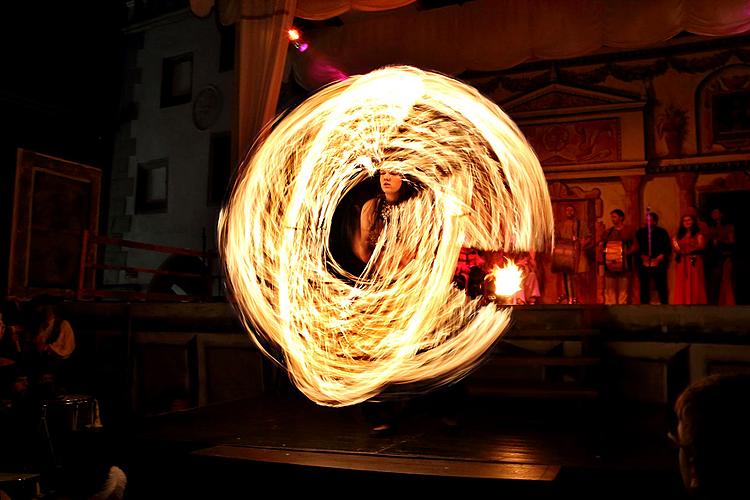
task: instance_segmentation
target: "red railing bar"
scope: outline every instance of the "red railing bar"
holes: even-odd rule
[[[167,301],[176,301],[191,302],[201,300],[202,296],[192,295],[182,295],[154,292],[134,292],[123,290],[96,290],[92,289],[87,291],[87,296],[94,297],[123,297],[132,300],[144,300],[155,299]]]
[[[158,252],[175,254],[191,256],[202,257],[206,256],[206,252],[190,249],[160,245],[108,237],[106,236],[94,236],[90,238],[94,243],[133,248],[156,251]]]
[[[204,278],[205,275],[197,273],[190,273],[174,271],[167,271],[149,268],[104,264],[88,264],[87,267],[89,268],[107,270],[116,270],[131,271],[162,275],[183,277],[190,278]]]

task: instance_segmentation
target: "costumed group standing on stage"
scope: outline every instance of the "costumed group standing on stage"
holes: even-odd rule
[[[643,227],[635,228],[621,208],[615,208],[608,213],[610,225],[595,221],[593,208],[578,200],[557,204],[555,231],[555,244],[551,252],[522,252],[482,251],[470,248],[462,249],[453,281],[455,287],[466,291],[468,299],[494,297],[493,269],[505,267],[510,261],[522,270],[522,280],[519,291],[502,302],[512,304],[666,304],[698,304],[735,305],[734,260],[736,256],[734,226],[726,221],[724,212],[718,208],[711,210],[707,221],[699,220],[696,208],[690,208],[680,217],[679,226],[672,234],[662,227],[659,214],[646,208]],[[357,214],[356,228],[350,238],[353,256],[360,267],[370,261],[386,221],[393,209],[415,194],[418,189],[414,180],[396,172],[385,169],[378,173],[379,189],[377,194],[351,213]],[[414,256],[405,254],[396,265],[400,268]],[[374,269],[380,262],[370,262]]]
[[[504,255],[500,252],[479,252],[466,248],[462,253],[457,272],[457,282],[467,283],[467,289],[472,297],[480,293],[482,280],[495,264],[502,267],[505,258],[512,260],[525,271],[522,290],[509,301],[515,304],[530,304],[543,303],[544,288],[551,287],[554,291],[554,302],[568,304],[590,303],[619,304],[696,304],[735,305],[733,265],[735,241],[734,225],[725,222],[725,214],[719,208],[711,210],[709,221],[700,220],[695,209],[689,209],[680,219],[679,227],[672,235],[660,225],[659,214],[647,208],[644,225],[636,230],[627,221],[623,210],[617,208],[608,213],[611,224],[607,227],[600,223],[598,230],[585,222],[573,203],[564,206],[556,225],[554,250],[547,254]]]

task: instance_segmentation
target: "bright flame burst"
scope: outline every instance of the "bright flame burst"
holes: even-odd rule
[[[219,236],[228,283],[250,336],[267,356],[278,348],[294,383],[310,399],[322,405],[343,406],[371,399],[389,385],[421,383],[431,388],[466,376],[504,331],[509,321],[509,309],[466,301],[464,293],[450,286],[461,247],[512,250],[542,249],[551,241],[553,216],[542,168],[520,131],[498,107],[470,87],[444,76],[407,67],[389,67],[331,85],[303,103],[277,124],[268,137],[243,164],[228,203],[219,219]],[[399,172],[418,187],[417,195],[393,208],[362,276],[353,276],[334,261],[328,244],[334,212],[346,193],[383,167]],[[399,265],[405,255],[411,258]]]
[[[506,265],[502,267],[495,266],[492,271],[495,287],[494,294],[504,297],[509,297],[513,295],[521,289],[522,277],[522,270],[513,262],[506,258]]]

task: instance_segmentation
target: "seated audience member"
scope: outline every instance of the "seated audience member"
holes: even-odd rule
[[[33,351],[33,358],[36,365],[37,375],[37,383],[46,388],[53,386],[61,390],[69,383],[70,359],[76,348],[75,335],[69,322],[61,318],[57,309],[54,305],[44,303],[35,307],[31,340]]]
[[[679,396],[675,408],[678,423],[676,435],[671,436],[679,448],[679,460],[682,477],[687,489],[701,498],[712,499],[750,499],[750,488],[746,476],[750,466],[750,374],[736,375],[716,375],[707,377],[692,384]]]
[[[118,500],[123,498],[127,483],[127,477],[123,470],[114,464],[114,445],[107,433],[99,432],[75,432],[65,436],[64,453],[61,453],[61,467],[58,488],[63,498],[85,498],[91,500]]]
[[[51,356],[57,359],[66,359],[70,357],[75,349],[75,336],[72,328],[69,322],[59,317],[59,315],[55,307],[51,305],[43,305],[36,309],[39,316],[36,330],[34,334],[33,342],[37,352]]]

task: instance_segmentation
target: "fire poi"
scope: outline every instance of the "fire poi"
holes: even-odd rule
[[[267,356],[283,352],[283,363],[297,387],[310,399],[321,405],[342,406],[369,400],[390,385],[420,383],[434,387],[456,381],[469,373],[509,325],[510,310],[493,303],[466,300],[465,293],[450,286],[461,247],[511,252],[543,249],[550,244],[553,232],[553,216],[545,179],[537,158],[515,124],[498,107],[469,86],[445,76],[404,66],[385,68],[329,85],[310,98],[277,123],[266,139],[242,165],[229,200],[219,219],[219,239],[228,285],[250,337]],[[416,195],[391,209],[370,261],[360,276],[353,276],[333,258],[329,246],[334,212],[345,194],[383,168],[405,175],[418,187]],[[399,264],[405,254],[411,259]]]

